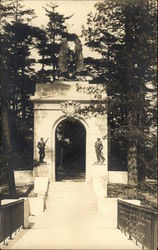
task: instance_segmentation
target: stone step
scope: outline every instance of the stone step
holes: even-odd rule
[[[93,193],[91,192],[93,191],[87,192],[83,191],[85,190],[81,191],[75,191],[77,190],[73,191],[61,190],[55,190],[51,192],[48,192],[49,196],[53,196],[55,194],[61,196],[59,195],[70,196],[68,195],[73,196],[82,196],[80,195],[84,196],[88,196],[91,195],[91,197]]]
[[[63,203],[65,202],[61,203],[55,202],[53,203],[48,203],[47,206],[48,209],[53,206],[57,205],[57,206],[62,208],[63,206],[66,207],[73,207],[71,208],[76,207],[87,207],[96,206],[97,204],[95,202],[91,203],[81,204],[73,202],[75,203]]]
[[[79,197],[77,198],[82,197],[94,197],[93,193],[91,192],[87,193],[86,191],[86,194],[83,190],[83,192],[73,192],[75,191],[71,192],[72,191],[68,192],[63,190],[61,191],[55,191],[57,190],[53,191],[52,193],[48,193],[49,197],[57,196],[61,197],[60,196],[70,197],[68,196],[72,197],[70,196],[75,197]]]
[[[49,194],[51,194],[55,192],[59,192],[70,193],[83,193],[84,195],[84,193],[88,194],[94,192],[92,190],[88,190],[84,188],[85,189],[77,188],[71,188],[69,189],[65,187],[66,188],[59,188],[61,189],[58,188],[50,190],[49,189]]]
[[[80,200],[71,198],[73,199],[65,199],[65,198],[58,200],[60,199],[54,198],[56,199],[53,199],[49,201],[47,201],[47,205],[57,204],[56,203],[63,205],[61,204],[69,204],[74,205],[74,203],[77,204],[82,205],[86,204],[84,205],[92,204],[96,204],[96,200],[91,199],[90,201],[90,199]]]
[[[90,211],[92,212],[89,212],[88,208],[87,210],[76,209],[75,211],[75,209],[71,210],[67,210],[59,211],[56,209],[57,210],[52,210],[49,214],[50,216],[55,217],[61,218],[65,218],[69,217],[71,221],[72,216],[74,218],[80,217],[80,218],[90,215],[94,215],[94,217],[97,213],[98,212],[94,209]]]
[[[77,206],[84,206],[85,204],[85,206],[97,204],[96,203],[95,201],[88,201],[82,202],[64,201],[66,200],[61,201],[55,200],[57,201],[52,201],[47,203],[47,206],[52,206],[50,205],[58,204],[60,206],[64,204],[64,205]]]
[[[92,185],[86,182],[73,182],[67,181],[69,182],[54,182],[52,185],[52,183],[48,186],[51,187],[64,187],[62,186],[73,187],[71,186],[75,187],[80,186],[81,187],[85,187],[85,186],[89,187]]]
[[[88,207],[84,206],[86,207],[81,206],[83,207],[79,206],[74,207],[70,206],[66,206],[63,208],[60,207],[62,206],[53,205],[55,206],[51,206],[47,208],[51,211],[51,212],[57,210],[60,212],[61,211],[67,211],[65,210],[69,211],[68,210],[74,211],[72,210],[84,210],[82,211],[86,210],[84,211],[88,210],[89,212],[93,209],[97,210],[97,207],[95,205],[91,206],[86,206]]]
[[[79,198],[81,198],[79,199],[84,198],[89,198],[87,197],[91,198],[95,198],[95,196],[91,194],[86,194],[80,193],[82,194],[74,193],[75,194],[71,193],[64,193],[64,191],[63,191],[59,193],[55,192],[53,194],[49,194],[48,192],[48,200],[50,196],[52,199],[53,197],[64,198],[62,197],[69,198],[76,198],[74,197]]]
[[[93,192],[92,190],[87,190],[78,188],[74,189],[69,189],[69,191],[66,187],[61,189],[57,189],[49,190],[49,192],[47,193],[52,194],[56,192],[59,193],[64,192],[65,194],[67,193],[70,194],[68,193],[77,194],[82,194],[80,193],[85,194],[89,194]]]
[[[56,200],[63,201],[61,200],[70,201],[76,201],[81,202],[92,201],[96,201],[96,198],[93,196],[88,197],[90,196],[59,196],[55,195],[53,196],[49,196],[49,199],[48,197],[47,202],[56,201]]]
[[[49,194],[51,194],[55,192],[59,192],[72,193],[80,193],[85,192],[87,194],[92,192],[92,190],[86,190],[88,189],[84,190],[86,189],[76,188],[71,188],[69,189],[65,187],[66,188],[59,188],[61,189],[58,188],[50,190],[49,189]]]
[[[73,202],[69,201],[71,202],[66,202],[62,201],[62,202],[57,201],[55,202],[47,203],[47,207],[49,207],[57,204],[59,206],[63,206],[61,205],[68,206],[73,206],[71,207],[78,206],[87,206],[85,207],[89,206],[94,205],[97,203],[95,202],[87,202],[83,203],[75,202],[76,201]]]
[[[53,200],[49,202],[47,202],[47,205],[51,205],[56,204],[62,205],[63,204],[68,205],[68,204],[73,206],[74,205],[89,205],[96,204],[96,201],[92,200],[87,200],[89,201],[85,200],[85,203],[82,199],[82,201],[72,200],[64,200],[66,199],[60,200],[60,201],[56,199],[57,200]]]
[[[74,191],[70,191],[68,192],[67,190],[63,190],[57,191],[59,190],[55,190],[51,192],[48,192],[49,196],[53,196],[54,194],[59,195],[63,194],[65,196],[80,196],[78,195],[86,196],[90,196],[88,195],[92,196],[93,193],[92,192],[78,191],[80,192]]]
[[[96,212],[97,208],[98,207],[94,206],[88,207],[90,206],[86,207],[72,207],[68,206],[64,208],[60,208],[60,206],[53,206],[48,208],[52,211],[51,212],[59,211],[59,214],[62,210],[63,212],[66,211],[71,211],[69,212],[78,211],[89,211],[89,212],[93,210],[95,210]]]
[[[78,205],[76,204],[81,205],[96,204],[96,200],[86,200],[88,199],[78,201],[77,199],[69,199],[71,200],[64,199],[60,200],[56,199],[49,201],[47,201],[47,205],[57,204],[56,203],[63,205],[64,204],[68,204],[73,205],[75,204]]]
[[[75,194],[71,193],[64,193],[64,191],[59,193],[55,192],[52,194],[48,194],[48,199],[52,198],[51,199],[55,197],[60,198],[75,198],[75,197],[79,199],[80,197],[80,199],[87,198],[95,198],[95,196],[91,194],[84,194],[80,193],[82,194],[73,193]]]
[[[76,227],[80,225],[81,221],[85,221],[85,218],[89,218],[91,215],[91,219],[97,215],[97,205],[96,198],[90,185],[85,182],[77,182],[79,183],[73,182],[55,182],[49,186],[49,189],[47,203],[47,208],[45,212],[46,217],[50,226],[50,228],[53,227],[53,222],[60,220],[61,226],[63,222],[63,226],[67,227],[72,224]]]
[[[91,187],[91,184],[89,184],[85,182],[76,182],[72,183],[74,182],[70,183],[72,182],[67,183],[65,182],[66,183],[62,182],[57,182],[54,184],[48,186],[51,188],[58,188],[63,187],[61,188],[65,187],[69,187],[68,188],[72,187],[76,188],[74,187],[81,187],[82,188],[87,187]]]
[[[70,210],[64,210],[58,211],[58,209],[54,210],[53,210],[49,213],[50,217],[52,214],[52,218],[53,216],[56,217],[62,217],[66,218],[67,216],[71,217],[70,216],[75,218],[78,217],[86,216],[90,214],[90,215],[94,214],[92,215],[96,215],[97,212],[94,208],[93,212],[91,209],[90,213],[88,209],[86,210],[77,209],[75,210],[76,209]]]

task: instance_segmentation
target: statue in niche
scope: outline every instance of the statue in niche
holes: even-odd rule
[[[103,146],[102,142],[100,138],[97,138],[97,142],[96,140],[94,147],[95,146],[96,155],[97,157],[97,163],[104,163],[105,159],[102,152],[103,148]]]
[[[67,79],[75,79],[78,74],[83,71],[84,67],[84,65],[83,60],[84,62],[82,51],[82,47],[81,42],[77,36],[75,37],[74,43],[75,45],[73,50],[69,48],[67,39],[65,38],[62,40],[61,47],[59,55],[59,66],[62,76]]]
[[[39,150],[39,161],[40,163],[44,163],[45,153],[45,148],[47,140],[48,142],[48,137],[47,139],[44,143],[44,141],[43,137],[41,137],[39,142],[38,142],[37,146]]]

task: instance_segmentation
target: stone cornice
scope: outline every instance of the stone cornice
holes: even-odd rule
[[[53,103],[59,104],[63,102],[71,101],[74,102],[78,102],[82,104],[100,103],[105,103],[106,99],[101,100],[97,99],[92,99],[94,100],[89,99],[85,100],[77,99],[52,99],[36,97],[35,98],[34,96],[29,99],[34,103],[51,103],[55,104]]]

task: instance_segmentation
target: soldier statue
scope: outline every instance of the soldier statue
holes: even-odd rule
[[[94,147],[95,146],[96,155],[97,157],[97,163],[104,163],[105,159],[102,152],[103,148],[103,146],[102,142],[100,138],[97,138],[97,142],[96,140]]]
[[[37,146],[39,150],[39,162],[41,163],[45,162],[43,161],[45,157],[45,151],[46,141],[47,143],[48,139],[44,142],[44,141],[43,137],[41,137],[39,142],[38,142]]]

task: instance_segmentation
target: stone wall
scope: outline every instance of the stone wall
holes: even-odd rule
[[[128,184],[128,172],[124,171],[108,171],[108,179],[110,184],[114,183],[127,184]]]

